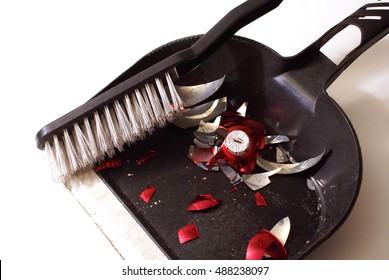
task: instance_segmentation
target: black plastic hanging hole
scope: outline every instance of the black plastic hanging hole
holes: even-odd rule
[[[322,53],[323,53],[337,65],[344,59],[346,55],[356,48],[361,44],[361,31],[357,26],[353,25],[349,25],[339,32],[324,45],[320,49]]]

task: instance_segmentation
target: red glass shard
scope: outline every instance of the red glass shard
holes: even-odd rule
[[[156,190],[157,189],[153,186],[149,186],[145,189],[144,189],[140,195],[140,197],[144,202],[148,203],[155,192]]]
[[[182,244],[192,240],[200,237],[199,231],[198,230],[195,224],[194,223],[183,227],[182,228],[178,230],[178,236],[180,244]]]
[[[262,229],[251,238],[248,244],[246,255],[246,260],[260,260],[266,255],[272,258],[277,260],[286,259],[287,252],[285,248],[279,240],[269,231],[265,229]]]
[[[199,211],[211,208],[216,206],[221,203],[221,200],[218,200],[214,198],[213,197],[211,194],[200,194],[193,200],[187,208],[186,210],[191,211]]]
[[[142,164],[146,161],[151,159],[157,156],[157,151],[153,150],[151,150],[149,151],[143,155],[140,159],[137,160],[136,165],[137,166],[141,165]]]
[[[238,190],[238,189],[236,186],[228,191],[230,192],[228,193],[232,193]]]
[[[265,200],[262,195],[261,195],[259,191],[256,191],[255,194],[256,205],[261,206],[267,206],[267,204]]]
[[[97,167],[95,169],[96,172],[106,169],[111,168],[122,166],[122,162],[118,159],[111,159],[107,161],[106,161]]]

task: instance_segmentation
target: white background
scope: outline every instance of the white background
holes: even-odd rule
[[[1,141],[2,151],[0,161],[1,184],[0,189],[0,257],[4,265],[13,261],[29,262],[28,271],[18,271],[23,275],[42,273],[42,268],[54,262],[59,269],[65,269],[70,264],[100,261],[121,261],[119,256],[82,208],[64,187],[52,182],[46,164],[40,151],[35,146],[35,134],[44,125],[83,103],[148,52],[164,43],[186,36],[204,33],[226,13],[243,0],[186,0],[98,1],[48,1],[42,0],[28,1],[0,1],[0,41]],[[355,207],[349,218],[337,233],[308,257],[315,259],[389,259],[389,228],[387,216],[389,212],[388,196],[389,118],[389,40],[388,35],[348,69],[328,91],[347,113],[354,125],[361,143],[364,162],[364,179],[360,195]],[[279,8],[241,30],[238,34],[260,41],[285,56],[297,53],[335,24],[369,1],[359,0],[285,0]],[[331,55],[336,57],[347,53],[347,44],[339,43]]]

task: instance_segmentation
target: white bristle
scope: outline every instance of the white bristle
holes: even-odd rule
[[[103,159],[104,156],[100,154],[96,144],[95,138],[89,119],[85,117],[84,120],[84,134],[86,138],[86,141],[90,151],[91,158],[92,158],[91,162],[99,161]]]
[[[56,177],[54,178],[58,181],[65,181],[70,173],[66,157],[65,156],[63,144],[58,139],[57,135],[54,135],[53,139],[54,143],[53,145],[54,147],[53,151],[54,150],[56,165],[56,170],[54,173]]]
[[[85,117],[81,124],[74,123],[71,130],[64,129],[61,139],[56,135],[54,135],[52,141],[46,141],[44,148],[52,173],[54,180],[64,182],[72,175],[82,170],[102,161],[106,156],[113,157],[115,153],[115,149],[123,151],[125,143],[129,145],[139,140],[144,139],[146,135],[152,133],[155,128],[164,126],[168,121],[172,121],[177,111],[181,110],[184,105],[176,90],[170,75],[166,72],[165,77],[168,90],[166,90],[162,80],[158,78],[155,79],[155,83],[146,84],[144,88],[136,89],[130,94],[126,94],[122,100],[115,100],[110,108],[107,104],[101,112],[94,112],[90,119]]]
[[[144,120],[142,117],[142,115],[140,107],[135,94],[132,94],[130,100],[131,98],[131,103],[135,120],[138,125],[139,125],[139,129],[141,132],[140,136],[143,140],[145,136],[147,131],[146,123],[145,125]]]
[[[144,131],[146,131],[150,134],[153,130],[153,124],[148,111],[147,108],[146,104],[139,90],[137,88],[135,91],[135,95],[132,97],[136,97],[136,101],[133,102],[137,102],[138,106],[135,111],[138,116],[138,119],[141,123]]]
[[[165,75],[170,93],[174,109],[176,112],[183,109],[184,105],[184,103],[181,98],[178,94],[175,87],[173,82],[169,73],[165,73]]]
[[[106,123],[110,137],[111,140],[115,148],[116,148],[120,151],[124,150],[123,149],[123,142],[117,130],[117,126],[115,123],[115,117],[107,106],[105,106],[104,109],[104,114],[106,122]]]
[[[163,109],[159,100],[158,95],[153,84],[146,84],[145,86],[146,92],[152,108],[153,114],[154,112],[155,120],[156,122],[159,127],[163,127],[166,123],[166,117],[164,113]]]
[[[71,174],[72,174],[76,173],[80,166],[80,161],[78,157],[78,154],[75,149],[74,144],[69,134],[67,129],[63,129],[63,141],[67,157],[70,170]]]
[[[104,126],[103,122],[98,112],[95,112],[94,114],[95,134],[97,146],[99,150],[100,154],[106,154],[110,157],[114,156],[114,146],[107,133],[105,129],[106,126]]]
[[[124,142],[129,143],[135,141],[135,138],[131,130],[131,125],[124,110],[118,100],[117,102],[117,99],[114,103],[114,109],[118,122],[118,126],[119,132]]]
[[[151,122],[151,125],[153,126],[153,130],[157,125],[157,122],[156,117],[153,111],[153,109],[150,103],[150,101],[148,97],[148,95],[145,88],[142,88],[142,99],[144,100],[145,108],[147,112]]]
[[[162,82],[159,78],[156,78],[155,81],[160,96],[167,120],[169,121],[173,121],[174,113],[174,111],[169,100],[166,92]]]
[[[125,95],[124,100],[125,107],[127,112],[128,118],[131,125],[131,130],[133,135],[135,139],[143,139],[144,135],[144,133],[145,132],[141,131],[141,127],[137,120],[137,119],[134,112],[135,110],[132,104],[130,97],[127,95]]]
[[[44,149],[46,156],[46,158],[48,162],[52,173],[52,177],[55,179],[59,178],[60,177],[59,174],[58,167],[55,154],[53,150],[53,148],[47,140],[45,143],[45,145]]]
[[[81,169],[83,169],[92,164],[93,164],[93,160],[89,146],[86,138],[83,132],[80,127],[77,123],[74,124],[73,133],[73,137],[75,141],[76,150],[77,150],[79,156],[80,164]]]

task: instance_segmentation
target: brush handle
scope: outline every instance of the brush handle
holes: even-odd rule
[[[200,64],[238,31],[242,28],[278,6],[283,0],[249,0],[232,10],[224,17],[212,28],[192,45],[189,49],[183,51],[193,58],[177,65],[176,69],[180,77],[181,76],[191,71]]]
[[[146,83],[152,82],[154,78],[166,72],[175,67],[180,75],[190,71],[210,55],[239,29],[278,6],[283,0],[248,0],[231,11],[224,17],[208,32],[193,45],[189,48],[174,54],[155,64],[135,75],[112,87],[91,99],[84,104],[42,128],[36,135],[36,141],[38,149],[43,149],[46,141],[51,141],[54,134],[62,135],[64,129],[68,129],[72,127],[74,123],[81,123],[85,117],[92,117],[94,112],[101,112],[105,105],[110,105],[116,100],[123,98],[125,94],[131,92],[134,88],[141,87]]]

